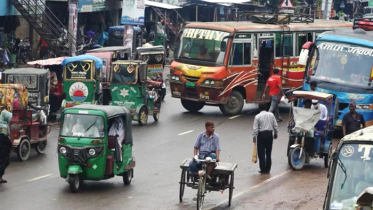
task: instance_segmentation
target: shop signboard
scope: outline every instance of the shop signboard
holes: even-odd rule
[[[78,3],[78,12],[81,13],[88,12],[92,12],[105,11],[106,7],[106,0],[79,0]]]
[[[145,0],[123,0],[122,13],[121,24],[128,25],[144,25],[145,7]]]

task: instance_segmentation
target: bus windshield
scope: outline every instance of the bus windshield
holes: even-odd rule
[[[311,63],[309,66],[309,71],[310,77],[318,80],[330,82],[342,85],[347,85],[366,88],[371,87],[370,73],[371,73],[373,65],[373,49],[358,46],[350,44],[343,44],[341,43],[317,41],[317,47],[312,56]]]
[[[367,187],[373,187],[373,155],[372,157],[373,149],[373,144],[346,144],[341,147],[337,161],[336,169],[334,175],[332,172],[331,176],[334,176],[334,180],[333,185],[331,190],[330,203],[330,209],[354,209],[354,204],[355,206],[357,198]]]
[[[225,55],[225,52],[221,52],[220,47],[221,49],[221,43],[224,37],[229,35],[229,33],[215,30],[210,30],[198,29],[186,28],[183,32],[180,45],[181,49],[179,54],[176,58],[182,58],[193,59],[220,64],[223,64]],[[223,41],[225,42],[228,40],[226,39]]]

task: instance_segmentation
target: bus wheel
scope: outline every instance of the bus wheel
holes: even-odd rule
[[[198,102],[187,100],[181,99],[182,106],[187,110],[191,112],[197,112],[201,110],[204,106],[205,104],[202,102]]]
[[[222,112],[226,115],[230,116],[235,115],[237,115],[242,111],[244,103],[244,99],[240,92],[233,90],[229,96],[226,104],[221,104],[219,107]]]

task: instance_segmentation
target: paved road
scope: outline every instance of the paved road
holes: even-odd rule
[[[38,155],[33,151],[30,158],[27,162],[19,162],[15,154],[11,156],[11,163],[4,177],[9,183],[0,186],[0,197],[1,209],[17,209],[38,210],[43,209],[64,210],[68,209],[81,210],[126,208],[127,209],[195,209],[196,202],[194,201],[196,190],[185,188],[184,202],[180,203],[178,198],[180,173],[179,165],[184,159],[193,155],[193,147],[197,134],[204,129],[205,120],[213,120],[216,125],[216,132],[220,135],[222,151],[221,156],[221,161],[239,163],[235,173],[235,187],[233,204],[230,209],[251,209],[257,207],[261,209],[321,209],[326,186],[326,171],[322,166],[324,161],[320,160],[312,161],[311,166],[306,166],[304,171],[294,172],[289,170],[286,157],[287,135],[286,130],[287,108],[282,108],[282,116],[285,121],[279,124],[281,132],[278,138],[274,143],[272,172],[268,175],[259,175],[258,170],[258,165],[251,163],[251,154],[253,147],[251,135],[252,131],[253,117],[258,113],[258,109],[252,105],[246,105],[242,115],[230,118],[221,114],[217,107],[204,107],[199,114],[188,113],[182,107],[179,100],[171,98],[168,94],[163,105],[160,121],[155,124],[151,118],[147,126],[141,127],[133,122],[134,148],[133,153],[136,159],[136,167],[134,173],[134,178],[130,186],[123,186],[121,176],[109,180],[96,182],[87,181],[85,186],[80,193],[76,194],[71,193],[68,185],[59,175],[56,149],[58,133],[58,127],[54,127],[48,139],[48,149],[45,155]],[[222,193],[216,192],[208,193],[205,202],[206,209],[225,209],[227,205],[228,191]],[[309,203],[308,207],[303,206],[304,202]]]

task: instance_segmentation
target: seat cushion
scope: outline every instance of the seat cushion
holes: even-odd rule
[[[108,149],[115,149],[115,143],[116,139],[115,136],[108,136]]]

